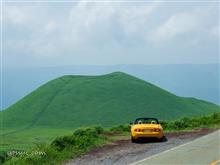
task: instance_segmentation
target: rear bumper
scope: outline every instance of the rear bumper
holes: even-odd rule
[[[159,131],[161,132],[150,132],[146,133],[142,132],[134,132],[131,134],[134,139],[142,138],[147,137],[145,138],[151,137],[158,138],[159,139],[163,137],[164,136],[163,132]]]

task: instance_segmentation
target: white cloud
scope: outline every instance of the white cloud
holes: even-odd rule
[[[166,22],[160,27],[156,30],[155,39],[158,40],[162,41],[165,40],[169,40],[176,36],[176,35],[195,30],[195,29],[197,26],[196,22],[196,18],[193,16],[189,14],[185,14],[186,13],[182,14],[176,14],[170,17],[168,21]]]
[[[210,37],[213,37],[219,39],[220,37],[220,27],[219,26],[215,26],[211,28],[210,31]]]
[[[11,51],[11,54],[19,54],[19,56],[29,56],[29,58],[46,60],[54,57],[69,61],[90,63],[89,59],[100,61],[99,63],[112,61],[121,59],[121,63],[132,63],[137,60],[142,63],[143,59],[147,61],[158,61],[157,57],[161,54],[160,50],[155,50],[155,46],[166,47],[168,51],[173,49],[166,45],[176,45],[182,48],[183,41],[192,47],[199,45],[205,41],[207,46],[213,45],[213,36],[218,36],[217,13],[216,15],[217,7],[202,6],[188,6],[185,8],[177,5],[170,6],[159,2],[151,3],[139,4],[100,2],[84,2],[75,3],[72,7],[67,6],[39,5],[34,6],[22,5],[7,6],[6,15],[6,26],[7,24],[6,37],[7,43],[6,48]]]
[[[55,31],[58,25],[57,24],[54,20],[51,20],[46,24],[45,29],[47,32],[51,32]]]
[[[81,2],[72,9],[69,19],[71,23],[71,35],[73,43],[82,43],[86,42],[93,43],[98,42],[98,43],[111,40],[112,41],[117,42],[121,39],[127,39],[123,37],[128,37],[134,35],[140,35],[141,31],[142,33],[146,27],[146,23],[149,17],[156,9],[158,4],[154,3],[141,6],[142,5],[134,5],[136,6],[128,5],[124,5],[119,3],[113,4],[108,2],[98,3],[91,3]]]
[[[150,40],[157,43],[157,44],[166,42],[170,42],[175,39],[180,38],[184,40],[186,35],[194,33],[195,34],[191,36],[192,43],[199,43],[199,38],[201,38],[205,35],[209,34],[210,32],[210,28],[212,29],[214,25],[210,24],[209,20],[214,18],[212,18],[213,14],[217,10],[213,10],[213,5],[209,5],[211,6],[196,7],[189,11],[179,12],[175,13],[168,18],[165,22],[161,24],[157,27],[151,32],[149,40]],[[213,33],[215,33],[216,29],[213,29]]]
[[[126,34],[129,35],[135,33],[140,33],[140,31],[142,32],[145,30],[147,23],[148,20],[152,13],[153,14],[157,9],[158,5],[159,4],[155,3],[150,5],[136,6],[130,6],[130,8],[125,8],[122,12],[121,16],[120,21],[124,28]]]
[[[21,7],[9,6],[11,7],[6,7],[5,12],[6,10],[5,16],[6,20],[8,23],[19,24],[23,24],[27,22],[27,21],[31,19],[30,17],[29,10],[27,7]]]

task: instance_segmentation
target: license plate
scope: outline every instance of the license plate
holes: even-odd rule
[[[150,130],[148,129],[144,129],[144,132],[150,132]]]

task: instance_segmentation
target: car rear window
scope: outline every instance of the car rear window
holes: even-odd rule
[[[159,124],[158,120],[154,118],[139,118],[137,119],[136,119],[134,123],[137,124]]]

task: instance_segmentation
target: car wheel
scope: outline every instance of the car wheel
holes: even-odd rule
[[[134,143],[137,141],[131,136],[131,142]]]
[[[164,135],[160,140],[162,142],[168,141],[167,140],[167,139]]]

